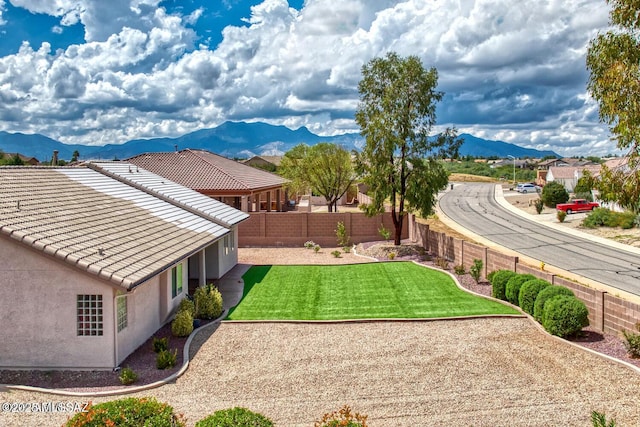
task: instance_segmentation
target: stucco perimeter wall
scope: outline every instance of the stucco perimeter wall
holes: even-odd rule
[[[239,224],[238,231],[238,237],[239,247],[292,247],[301,246],[307,241],[311,240],[322,246],[337,246],[336,230],[338,222],[343,222],[351,243],[356,244],[364,242],[382,240],[378,230],[382,225],[393,234],[394,228],[390,213],[386,213],[373,217],[367,217],[362,213],[284,212],[251,212],[250,218]],[[405,218],[403,226],[402,238],[406,239],[409,235],[409,219]]]
[[[2,289],[0,304],[0,368],[68,368],[81,369],[114,367],[113,312],[113,291],[112,287],[6,237],[0,237],[0,281]],[[101,294],[103,301],[104,331],[102,336],[77,336],[77,318],[76,307],[78,294]]]
[[[475,259],[482,259],[484,266],[482,277],[486,276],[490,272],[504,269],[533,275],[556,285],[564,286],[572,290],[578,299],[584,302],[589,311],[589,317],[590,325],[606,333],[617,334],[622,330],[636,331],[635,324],[640,321],[640,305],[630,302],[601,290],[594,289],[545,271],[543,265],[531,266],[520,262],[518,257],[507,255],[493,249],[448,236],[444,233],[436,232],[429,229],[428,225],[412,221],[410,225],[410,234],[413,241],[422,246],[431,256],[444,258],[454,265],[464,265],[467,272]]]

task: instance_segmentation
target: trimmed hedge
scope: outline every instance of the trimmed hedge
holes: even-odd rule
[[[544,306],[549,299],[557,295],[574,296],[574,293],[569,289],[563,286],[553,285],[545,288],[538,293],[534,306],[534,318],[540,323],[542,323]]]
[[[521,286],[528,281],[537,279],[536,277],[530,274],[517,274],[510,278],[506,284],[505,295],[507,301],[515,305],[518,305],[519,294]]]
[[[190,335],[193,331],[194,327],[193,322],[194,319],[189,311],[185,310],[186,311],[179,311],[176,315],[171,325],[171,330],[173,335],[179,337],[186,337]]]
[[[584,303],[573,296],[561,295],[557,295],[545,301],[542,325],[550,334],[565,338],[576,334],[582,330],[582,328],[589,325],[588,314],[588,310]]]
[[[535,280],[530,280],[524,283],[520,289],[518,302],[521,309],[532,316],[534,312],[534,307],[535,301],[540,291],[547,287],[552,285],[549,282],[541,279],[533,279]]]
[[[89,405],[86,412],[80,412],[67,421],[65,427],[102,427],[106,426],[125,427],[154,426],[152,427],[183,427],[186,425],[181,415],[175,415],[172,407],[164,403],[160,403],[153,398],[124,398],[118,400],[106,402],[96,405]]]
[[[245,408],[235,407],[235,408],[216,411],[211,415],[199,421],[195,425],[195,427],[271,427],[274,425],[272,421],[266,417],[258,413],[253,412]]]
[[[510,278],[514,277],[517,273],[513,271],[509,270],[498,270],[490,273],[488,278],[492,286],[492,296],[497,299],[506,300],[505,291],[506,285]]]

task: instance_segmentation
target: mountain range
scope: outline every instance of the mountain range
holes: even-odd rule
[[[176,138],[135,139],[122,144],[110,144],[99,146],[72,144],[65,144],[39,134],[11,133],[0,131],[0,151],[7,153],[18,153],[44,161],[50,161],[54,150],[58,150],[58,159],[69,160],[77,149],[81,160],[96,159],[110,160],[117,159],[125,159],[146,152],[164,152],[189,148],[207,150],[231,158],[247,158],[257,155],[280,155],[300,143],[312,145],[322,142],[336,143],[349,150],[361,148],[365,141],[359,133],[350,133],[333,136],[320,136],[310,132],[305,126],[293,131],[286,127],[257,122],[226,122],[217,127],[199,130]],[[544,151],[526,148],[506,142],[486,140],[467,134],[462,134],[458,136],[465,141],[460,148],[460,156],[491,157],[505,158],[511,156],[518,158],[541,158],[547,156],[561,157],[552,151]]]

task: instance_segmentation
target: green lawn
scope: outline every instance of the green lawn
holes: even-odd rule
[[[228,314],[228,320],[325,320],[387,318],[427,318],[495,314],[520,314],[515,310],[502,304],[472,295],[459,289],[447,274],[406,262],[382,262],[366,264],[323,266],[253,266],[243,277],[245,284],[243,300]]]

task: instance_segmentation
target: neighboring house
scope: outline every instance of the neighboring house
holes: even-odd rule
[[[550,159],[544,160],[538,163],[537,166],[538,170],[547,170],[551,167],[569,166],[569,162],[564,159],[561,159],[554,158]]]
[[[629,159],[628,155],[623,157],[618,157],[607,160],[604,164],[606,167],[612,171],[620,171],[627,176],[631,172],[631,168],[629,165]],[[599,199],[599,190],[593,190],[592,192],[594,195],[594,200],[598,201],[602,207],[604,207],[614,211],[623,212],[626,210],[615,202],[606,202]],[[594,174],[594,176],[598,180],[600,176],[600,173]]]
[[[550,167],[547,172],[546,177],[546,182],[557,182],[563,185],[567,191],[571,193],[575,187],[579,179],[582,177],[585,170],[589,170],[592,175],[599,173],[601,166],[599,165],[590,165],[588,166],[564,166]]]
[[[0,304],[0,368],[81,369],[113,369],[169,320],[187,292],[189,277],[200,283],[221,276],[237,263],[237,225],[249,215],[130,164],[105,162],[76,167],[1,167],[0,175],[0,257],[3,261],[1,277],[3,294]]]
[[[180,151],[159,153],[146,153],[128,159],[129,162],[198,192],[221,201],[245,212],[265,210],[270,211],[280,211],[286,209],[286,196],[283,187],[287,180],[275,174],[261,170],[204,150],[185,149]]]
[[[243,162],[246,165],[262,169],[270,172],[274,172],[277,170],[281,163],[283,156],[268,156],[264,155],[262,156],[255,156]]]
[[[1,152],[0,155],[3,159],[10,159],[16,156],[17,155],[22,161],[25,165],[30,165],[32,166],[41,164],[37,158],[23,155],[19,153],[7,153]]]

